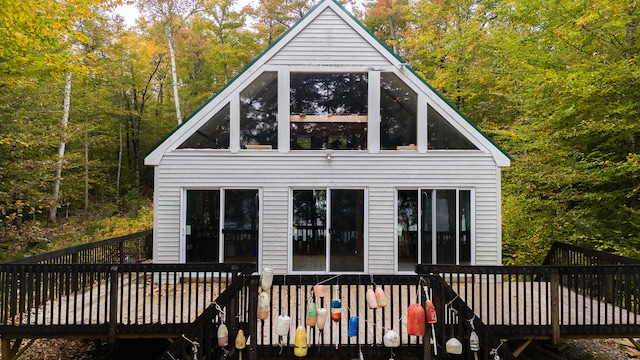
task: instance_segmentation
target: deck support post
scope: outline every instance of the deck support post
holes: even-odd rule
[[[109,274],[110,281],[109,304],[109,314],[108,337],[107,339],[109,344],[114,344],[116,340],[117,320],[118,291],[118,266],[111,266]]]
[[[551,280],[550,284],[551,288],[551,340],[553,345],[558,345],[560,341],[560,315],[559,286],[559,276],[558,272],[553,272],[551,275]]]
[[[11,343],[12,338],[5,338],[4,335],[1,339],[1,349],[2,359],[13,360],[18,352],[19,349],[23,339],[14,339],[13,346]]]

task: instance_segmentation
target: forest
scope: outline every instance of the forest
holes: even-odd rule
[[[254,0],[251,4],[234,0],[0,0],[0,209],[3,220],[0,226],[1,252],[29,251],[32,243],[78,219],[101,217],[115,223],[142,210],[144,219],[121,231],[151,226],[152,170],[142,164],[146,153],[250,63],[314,5],[314,0]],[[502,173],[503,264],[539,264],[552,241],[563,241],[640,258],[640,29],[640,12],[637,0],[395,0],[363,1],[346,0],[342,2],[371,31],[512,157],[512,165]],[[139,8],[140,16],[132,25],[114,10],[125,3]],[[47,243],[30,250],[39,251],[55,246]]]

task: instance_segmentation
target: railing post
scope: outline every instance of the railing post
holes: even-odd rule
[[[124,247],[124,242],[122,241],[121,240],[118,244],[119,258],[119,262],[120,264],[124,264],[125,260]]]
[[[551,277],[551,332],[551,340],[553,345],[558,345],[560,341],[560,311],[561,303],[559,297],[559,285],[560,287],[558,270],[552,270]]]
[[[255,276],[251,276],[249,283],[249,297],[248,301],[249,313],[248,315],[251,320],[249,321],[251,340],[251,350],[249,356],[249,360],[256,360],[258,352],[258,341],[257,337],[258,329],[258,321],[254,320],[257,319],[258,287],[259,277]]]
[[[115,343],[116,339],[117,323],[118,289],[118,266],[112,266],[109,273],[110,283],[109,302],[110,300],[109,310],[108,343],[111,344]]]
[[[427,321],[426,315],[425,318],[425,333],[423,337],[423,360],[432,360],[431,344],[430,344],[432,336],[432,330],[430,325]],[[421,303],[424,303],[426,299],[422,299],[424,295],[420,295]],[[431,288],[432,281],[428,278],[429,284],[429,288]],[[420,286],[416,291],[421,292]],[[436,294],[433,290],[431,294]]]

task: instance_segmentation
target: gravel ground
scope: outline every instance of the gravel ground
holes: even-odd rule
[[[84,340],[80,341],[57,339],[40,339],[35,341],[29,349],[22,355],[21,360],[65,360],[69,359],[80,360],[107,360],[111,358],[105,346],[96,345],[95,341],[88,341]],[[634,358],[627,355],[628,348],[613,339],[582,339],[578,340],[566,340],[557,348],[560,355],[568,360],[626,360]],[[122,355],[113,358],[123,359]],[[135,359],[144,359],[138,355]]]
[[[627,347],[618,343],[613,339],[581,339],[579,340],[565,340],[560,348],[560,353],[569,360],[623,360],[632,359],[626,354]]]

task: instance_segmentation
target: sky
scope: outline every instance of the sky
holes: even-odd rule
[[[115,11],[118,14],[124,17],[126,25],[130,27],[135,26],[136,19],[140,16],[140,13],[134,5],[129,5],[125,4],[117,7]],[[252,0],[238,0],[237,5],[238,8],[241,8],[248,4],[252,4]],[[357,2],[361,7],[364,0],[358,0]]]

